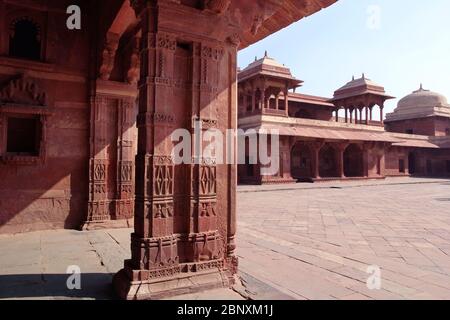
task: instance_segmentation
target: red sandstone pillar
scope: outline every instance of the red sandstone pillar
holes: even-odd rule
[[[365,122],[367,126],[369,123],[369,108],[367,107],[365,107],[365,115],[366,120]]]
[[[382,125],[384,122],[384,116],[383,112],[384,106],[382,106],[384,105],[380,106],[380,121]]]
[[[201,122],[203,129],[215,128],[223,132],[228,128],[236,128],[236,98],[237,94],[236,71],[237,43],[225,35],[211,34],[205,28],[217,22],[217,16],[211,13],[197,13],[190,8],[174,2],[153,0],[132,0],[134,9],[140,17],[142,31],[141,78],[139,85],[138,152],[136,159],[136,195],[134,232],[131,237],[131,259],[126,261],[124,267],[114,278],[114,285],[119,297],[126,299],[153,299],[181,293],[198,291],[210,288],[229,286],[233,283],[237,265],[234,240],[236,229],[235,204],[236,169],[235,165],[218,165],[215,159],[192,154],[193,164],[175,165],[171,155],[173,147],[171,136],[174,129],[183,128],[193,133],[196,125]],[[200,14],[204,20],[197,21]],[[182,71],[188,69],[190,74]],[[217,36],[223,37],[221,42]],[[227,32],[237,32],[233,29]]]
[[[284,100],[286,116],[289,116],[289,90],[287,86],[284,90]]]
[[[135,154],[133,148],[133,142],[134,138],[132,128],[136,118],[135,111],[135,98],[119,99],[118,108],[118,138],[117,161],[116,165],[117,169],[115,206],[114,211],[114,219],[119,220],[125,220],[132,219],[134,214],[134,182]]]
[[[341,178],[345,178],[344,165],[344,153],[347,147],[348,147],[348,143],[338,143],[336,146],[337,155],[337,159],[338,175]]]
[[[349,109],[345,108],[345,121],[347,124],[349,119],[348,118],[348,110]]]
[[[362,146],[363,153],[363,171],[364,177],[368,178],[369,176],[369,154],[370,150],[374,147],[370,144],[367,143]]]
[[[87,221],[83,228],[88,229],[90,224],[96,224],[110,220],[109,204],[107,192],[108,166],[108,157],[106,152],[107,136],[107,127],[108,123],[106,115],[107,114],[108,100],[106,96],[98,95],[92,98],[91,110],[90,151],[91,156],[89,166],[89,191],[88,212]]]
[[[319,157],[320,153],[320,149],[322,148],[324,143],[320,141],[315,142],[311,143],[311,148],[313,156],[313,172],[312,172],[314,180],[315,179],[320,179],[320,161]]]
[[[247,107],[248,103],[248,97],[247,92],[244,91],[243,101],[244,107],[244,113],[247,113],[248,111]]]
[[[255,111],[256,107],[256,89],[253,89],[252,92],[252,114]]]

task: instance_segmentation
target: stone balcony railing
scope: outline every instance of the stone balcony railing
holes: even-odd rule
[[[369,121],[366,125],[366,121],[359,123],[354,123],[336,122],[334,119],[329,121],[323,120],[308,119],[288,117],[282,117],[274,115],[261,114],[260,110],[255,110],[260,112],[258,113],[250,114],[246,114],[245,117],[240,117],[238,122],[239,128],[252,128],[261,126],[263,124],[270,124],[284,126],[302,126],[309,127],[328,128],[345,129],[356,130],[371,131],[384,132],[384,127],[380,121]]]

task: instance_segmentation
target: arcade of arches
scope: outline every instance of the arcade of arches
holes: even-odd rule
[[[376,177],[380,175],[379,170],[371,170],[370,164],[364,161],[370,161],[369,153],[369,149],[362,144],[354,143],[335,143],[331,142],[323,143],[298,141],[293,146],[290,153],[291,161],[291,175],[295,180],[302,181],[314,181],[326,179],[337,179],[364,177]]]

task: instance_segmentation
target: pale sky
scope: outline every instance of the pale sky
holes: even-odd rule
[[[239,66],[243,68],[253,61],[255,57],[262,58],[266,49],[269,56],[291,68],[293,75],[305,81],[304,86],[296,91],[303,93],[331,97],[335,90],[351,80],[353,74],[358,78],[364,72],[368,78],[385,87],[387,93],[398,98],[387,102],[385,111],[390,112],[396,107],[398,99],[418,89],[422,82],[425,89],[441,93],[450,99],[450,0],[339,0],[337,3],[276,33],[239,53]]]

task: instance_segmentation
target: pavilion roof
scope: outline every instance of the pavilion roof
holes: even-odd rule
[[[290,101],[303,103],[322,106],[329,107],[334,107],[334,104],[330,103],[329,101],[330,99],[325,97],[310,95],[299,93],[294,93],[290,92],[289,95],[289,99]]]
[[[384,87],[380,85],[365,77],[364,73],[361,78],[357,79],[353,77],[352,81],[349,82],[334,92],[334,97],[329,101],[333,102],[336,101],[355,97],[359,97],[367,95],[371,95],[380,96],[386,99],[393,99],[394,97],[386,94]]]
[[[260,59],[255,58],[255,61],[251,63],[245,68],[239,72],[238,77],[239,81],[247,80],[254,77],[263,75],[263,76],[280,79],[281,80],[288,80],[294,87],[304,82],[303,81],[295,78],[292,74],[289,68],[272,58],[268,56],[267,52],[266,50],[264,57]]]

